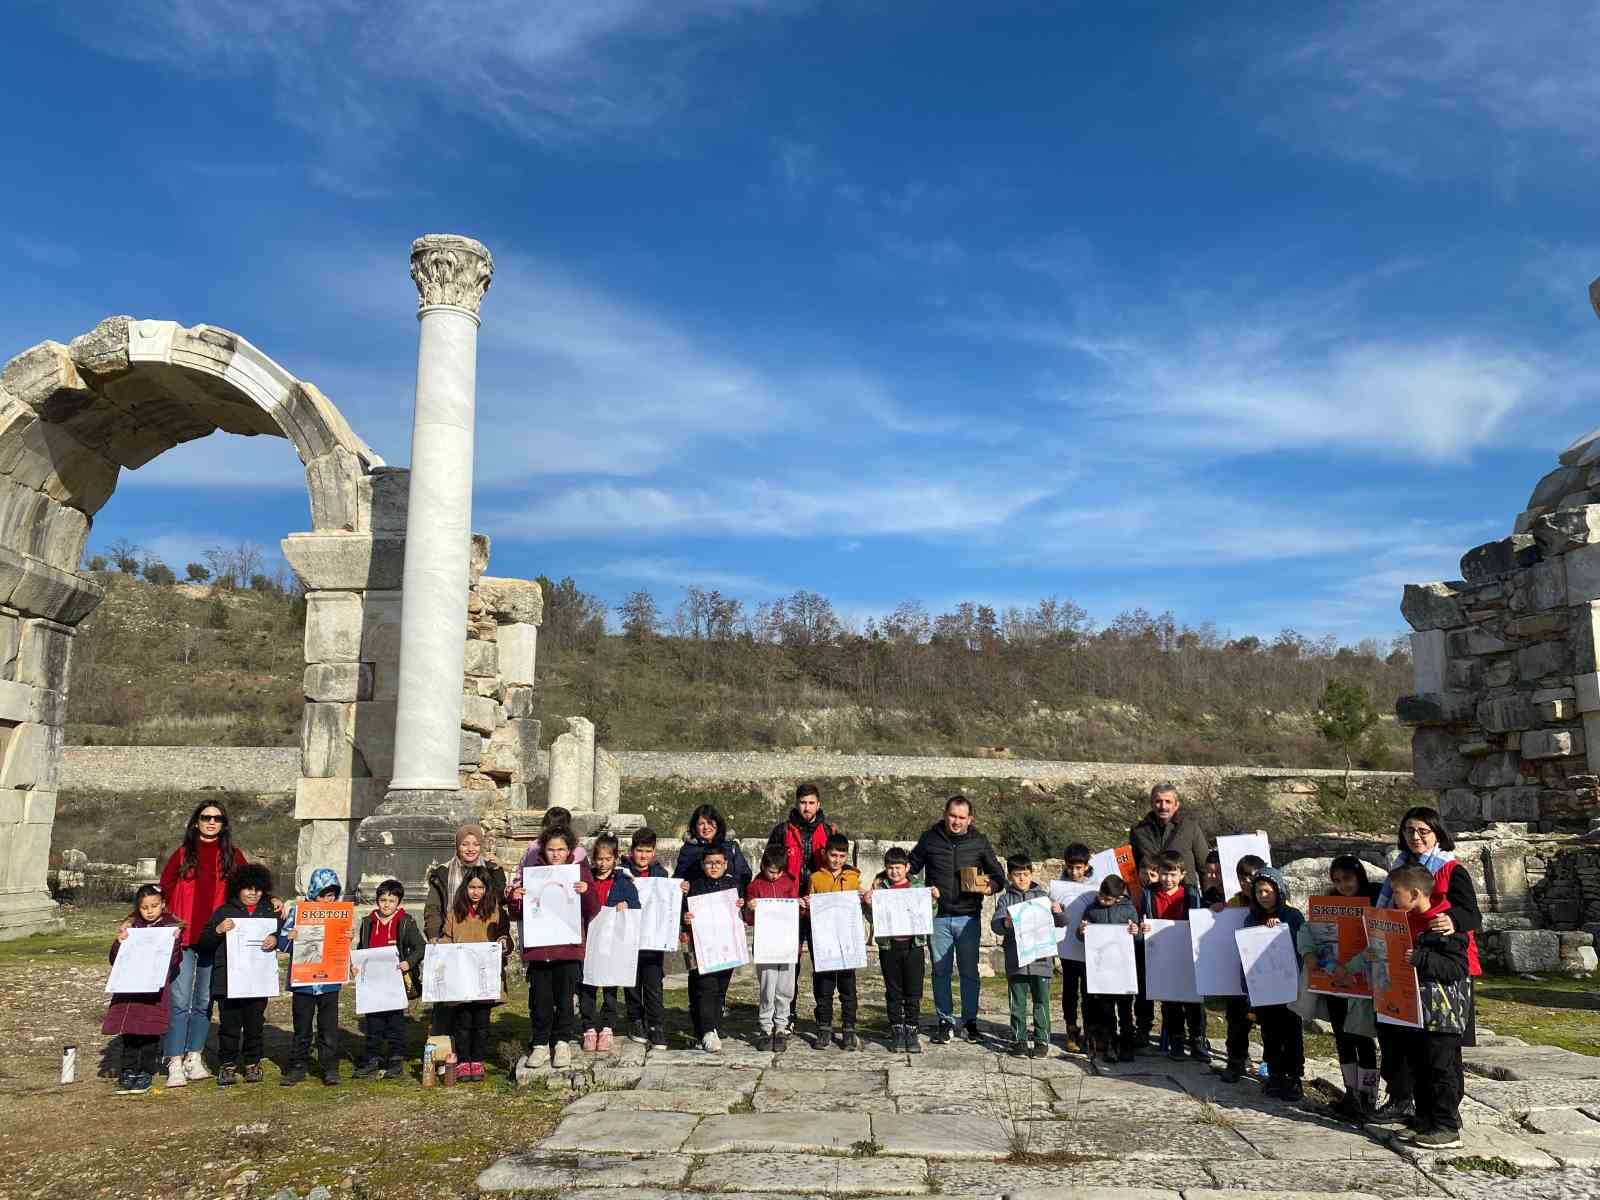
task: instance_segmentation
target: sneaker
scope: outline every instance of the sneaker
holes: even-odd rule
[[[1035,1042],[1033,1050],[1033,1057],[1038,1058],[1048,1058],[1050,1046],[1048,1039]]]
[[[1409,1098],[1390,1098],[1372,1114],[1370,1123],[1378,1125],[1397,1123],[1408,1121],[1415,1116],[1415,1109],[1413,1100]]]
[[[395,1080],[403,1080],[407,1075],[407,1062],[402,1056],[396,1056],[389,1059],[381,1077],[386,1081]]]
[[[1008,1055],[1012,1057],[1026,1057],[1030,1054],[1026,1043],[1019,1041],[1014,1041],[1009,1044],[1007,1051]]]
[[[714,1030],[706,1033],[702,1039],[702,1049],[710,1053],[720,1053],[721,1049],[721,1041],[717,1032]]]
[[[785,1033],[781,1032],[776,1032],[772,1035],[771,1042],[772,1053],[779,1054],[785,1053],[787,1049],[787,1037]]]
[[[596,1042],[596,1050],[599,1052],[606,1052],[612,1049],[614,1037],[613,1032],[610,1028],[603,1028],[599,1033]]]
[[[281,1081],[281,1086],[293,1086],[307,1079],[307,1070],[304,1063],[291,1063],[284,1072]]]
[[[259,1062],[246,1064],[243,1070],[243,1081],[248,1084],[260,1083],[263,1079],[263,1068]]]
[[[973,1043],[977,1043],[981,1041],[981,1036],[975,1019],[965,1023],[961,1031],[963,1037],[968,1041]]]
[[[631,1022],[626,1031],[628,1040],[638,1044],[649,1044],[649,1034],[642,1022]]]
[[[816,1033],[813,1044],[816,1049],[826,1049],[832,1045],[833,1033],[831,1025],[824,1025],[819,1027]]]
[[[369,1080],[381,1077],[383,1070],[382,1064],[377,1058],[369,1058],[362,1063],[353,1071],[353,1080]]]
[[[664,1050],[668,1048],[668,1043],[664,1029],[658,1027],[650,1032],[649,1037],[649,1044],[651,1049]]]
[[[218,1086],[231,1086],[238,1081],[235,1065],[225,1063],[220,1066],[216,1081]]]
[[[773,1047],[773,1036],[770,1032],[762,1031],[758,1031],[753,1040],[753,1044],[756,1050],[760,1052],[771,1052]]]
[[[137,1073],[130,1071],[122,1071],[118,1078],[118,1084],[115,1094],[120,1095],[134,1094],[136,1090],[133,1084]]]
[[[149,1073],[140,1072],[133,1075],[130,1088],[123,1094],[138,1095],[148,1094],[152,1090],[153,1076]]]
[[[1435,1151],[1459,1148],[1464,1144],[1459,1131],[1436,1128],[1412,1134],[1406,1141],[1422,1150]]]
[[[584,1031],[582,1038],[582,1051],[591,1053],[597,1051],[598,1041],[598,1035],[596,1030],[591,1028]]]
[[[855,1031],[851,1028],[847,1028],[843,1031],[842,1040],[842,1049],[847,1052],[859,1051],[860,1044]]]
[[[188,1078],[183,1067],[182,1057],[174,1056],[168,1060],[166,1084],[167,1089],[178,1088],[188,1085]]]
[[[550,1060],[552,1068],[560,1069],[569,1067],[571,1063],[571,1046],[567,1041],[562,1040],[557,1042],[551,1052]]]
[[[930,1043],[942,1045],[950,1042],[953,1030],[953,1026],[948,1022],[940,1020],[937,1025],[935,1030],[929,1037]]]
[[[192,1051],[185,1054],[182,1061],[184,1074],[191,1081],[199,1081],[210,1077],[210,1072],[206,1069],[201,1052],[197,1051]]]

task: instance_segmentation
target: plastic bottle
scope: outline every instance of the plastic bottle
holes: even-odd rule
[[[433,1087],[436,1081],[434,1068],[435,1046],[430,1043],[424,1045],[422,1053],[422,1066],[421,1081],[423,1087]]]

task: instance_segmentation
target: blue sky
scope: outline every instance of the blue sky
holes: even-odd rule
[[[1600,422],[1600,334],[1584,294],[1600,263],[1595,217],[1600,84],[1588,56],[1600,28],[1596,4],[1223,5],[629,0],[340,3],[125,2],[12,7],[0,59],[8,89],[0,358],[47,337],[66,340],[112,312],[229,327],[326,392],[390,463],[407,460],[416,335],[407,246],[422,231],[466,232],[492,247],[498,272],[482,314],[475,526],[494,537],[494,574],[572,576],[613,603],[642,585],[670,607],[684,584],[720,587],[755,603],[803,586],[860,618],[914,597],[936,612],[965,598],[1002,606],[1060,594],[1103,621],[1136,604],[1238,633],[1381,636],[1397,633],[1400,584],[1455,575],[1460,552],[1504,532],[1565,443]],[[126,535],[181,565],[208,544],[276,540],[309,524],[302,478],[287,442],[214,435],[128,473],[95,524],[92,547]]]

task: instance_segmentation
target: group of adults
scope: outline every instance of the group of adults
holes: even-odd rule
[[[910,874],[939,889],[930,947],[933,998],[939,1027],[932,1039],[941,1042],[956,1034],[977,1041],[980,992],[979,959],[984,898],[1005,888],[1005,872],[989,838],[975,825],[972,801],[959,793],[945,801],[942,817],[921,834],[910,853]],[[234,842],[226,807],[210,799],[193,810],[180,845],[167,860],[160,877],[167,908],[183,922],[181,963],[171,989],[170,1018],[162,1049],[172,1072],[190,1081],[208,1075],[201,1056],[209,1035],[212,962],[195,944],[208,919],[226,898],[228,879],[247,859]],[[1400,819],[1394,866],[1418,862],[1429,869],[1450,907],[1432,922],[1438,932],[1468,934],[1472,975],[1479,974],[1476,940],[1482,918],[1472,875],[1457,858],[1452,834],[1436,809],[1415,806]],[[1177,786],[1164,782],[1151,789],[1148,812],[1129,829],[1128,842],[1137,865],[1148,857],[1171,849],[1183,858],[1186,880],[1199,886],[1211,845],[1200,822],[1184,811]],[[772,828],[766,844],[784,849],[788,873],[803,881],[824,864],[827,839],[839,829],[827,819],[817,787],[802,783],[786,818]],[[469,868],[492,871],[496,888],[506,891],[504,870],[484,852],[482,830],[468,824],[457,832],[454,856],[428,871],[424,926],[443,913],[455,882]],[[722,848],[741,887],[749,883],[752,870],[719,811],[707,803],[692,812],[680,856],[696,858],[713,845]],[[1383,1055],[1390,1100],[1411,1095],[1400,1054]],[[1473,1044],[1470,1014],[1464,1044]],[[954,982],[959,977],[960,1007],[956,1009]]]

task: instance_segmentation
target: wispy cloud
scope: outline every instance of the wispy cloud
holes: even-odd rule
[[[684,588],[695,587],[720,590],[743,597],[754,596],[785,595],[796,590],[793,586],[746,573],[702,566],[687,558],[641,556],[620,558],[579,570],[583,576]]]

